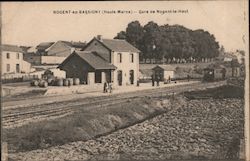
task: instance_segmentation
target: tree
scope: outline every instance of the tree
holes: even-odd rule
[[[168,24],[160,26],[156,23],[151,21],[142,27],[138,20],[133,22],[129,23],[125,31],[119,32],[115,38],[120,39],[126,39],[130,43],[136,47],[141,51],[140,59],[155,59],[158,61],[166,59],[171,62],[175,61],[180,62],[189,62],[194,59],[200,61],[209,58],[213,58],[218,56],[218,55],[224,47],[223,46],[220,48],[218,43],[213,35],[208,32],[201,29],[197,30],[191,30],[180,25],[168,25]]]
[[[145,58],[148,59],[150,59],[150,63],[153,58],[161,57],[160,56],[158,52],[157,53],[159,46],[159,42],[160,38],[159,33],[160,35],[159,28],[158,24],[157,24],[152,21],[150,21],[143,27],[144,31],[143,39],[142,40],[143,45],[144,43],[144,48],[142,50],[145,54]]]
[[[122,32],[117,33],[116,37],[113,38],[115,39],[121,39],[126,40],[126,32],[124,31],[120,31]]]
[[[220,53],[223,54],[225,53],[225,49],[223,45],[222,45],[219,50]]]
[[[138,48],[140,48],[140,46],[144,33],[143,28],[140,24],[139,21],[134,21],[130,23],[129,23],[126,29],[126,40],[133,45]]]

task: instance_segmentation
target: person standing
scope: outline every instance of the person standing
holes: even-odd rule
[[[225,80],[226,74],[226,69],[224,67],[221,71],[222,75],[222,79]]]
[[[190,80],[190,75],[188,73],[187,77],[189,83]]]
[[[159,85],[160,78],[158,74],[156,78],[157,84],[158,87]]]
[[[107,91],[107,82],[104,82],[104,86],[103,91],[105,94]]]
[[[112,82],[110,83],[109,84],[109,93],[112,93],[112,88],[113,90],[112,86]]]
[[[155,83],[155,79],[153,73],[151,76],[152,84],[153,87]]]

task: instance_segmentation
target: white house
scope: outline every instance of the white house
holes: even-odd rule
[[[31,69],[31,64],[23,60],[23,51],[20,47],[13,45],[1,45],[1,74],[18,73],[29,73]]]

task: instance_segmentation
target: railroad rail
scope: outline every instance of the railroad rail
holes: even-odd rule
[[[75,100],[71,101],[59,102],[52,103],[35,106],[30,106],[14,109],[3,110],[2,122],[4,128],[11,128],[21,126],[28,123],[38,121],[58,118],[66,116],[71,114],[75,112],[80,109],[88,110],[92,110],[100,108],[107,108],[112,105],[120,104],[125,103],[129,101],[135,101],[141,99],[145,97],[164,97],[170,95],[177,94],[186,91],[199,90],[214,87],[220,86],[225,84],[225,82],[202,83],[194,83],[194,84],[174,86],[154,89],[149,89],[145,90],[119,94],[110,96],[105,96],[88,98]]]

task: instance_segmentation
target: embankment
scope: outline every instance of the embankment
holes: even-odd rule
[[[158,100],[153,100],[149,97],[146,97],[139,100],[133,101],[128,100],[127,102],[121,104],[117,104],[110,106],[92,110],[90,109],[87,110],[83,107],[73,114],[65,117],[53,120],[43,121],[25,125],[14,129],[3,129],[3,141],[8,142],[8,147],[10,152],[27,151],[31,150],[47,148],[53,146],[60,145],[75,141],[92,139],[104,135],[111,133],[119,129],[125,128],[134,124],[138,123],[155,116],[160,114],[165,111],[161,104],[158,103]]]

